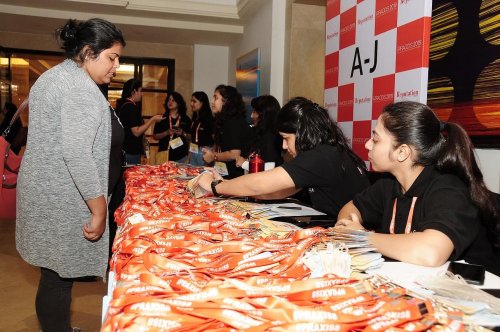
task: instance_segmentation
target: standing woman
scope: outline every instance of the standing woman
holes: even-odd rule
[[[82,22],[70,20],[62,27],[56,30],[56,37],[61,41],[66,57],[65,61],[42,74],[31,89],[29,97],[30,111],[28,140],[20,171],[17,190],[16,247],[22,258],[30,264],[41,268],[41,276],[36,299],[36,313],[43,331],[70,331],[70,308],[73,277],[94,276],[106,277],[109,237],[106,229],[108,182],[111,130],[110,105],[97,85],[109,84],[116,72],[125,42],[119,29],[112,23],[96,18]]]
[[[234,196],[249,196],[261,199],[280,199],[291,196],[304,189],[308,191],[313,207],[335,218],[343,205],[368,186],[369,182],[365,173],[365,164],[349,147],[346,139],[339,127],[331,120],[326,110],[306,98],[298,97],[289,101],[280,111],[277,118],[277,127],[283,141],[283,148],[289,152],[293,159],[276,168],[267,171],[245,175],[231,180],[223,181],[213,172],[203,174],[198,181],[198,185],[217,196],[221,195]]]
[[[220,85],[215,89],[212,104],[212,112],[214,113],[216,121],[215,144],[215,150],[204,150],[203,157],[204,161],[208,164],[216,162],[216,167],[222,175],[230,179],[243,175],[243,169],[236,166],[236,159],[242,155],[247,155],[248,145],[251,133],[250,128],[245,119],[245,106],[241,95],[236,88],[226,85]]]
[[[144,123],[138,103],[142,100],[142,81],[133,78],[126,81],[124,84],[121,97],[117,102],[117,112],[125,130],[125,139],[123,147],[126,154],[126,161],[127,165],[136,165],[140,163],[142,155],[144,151],[144,134],[151,125],[164,119],[162,115],[155,115],[148,119],[146,123]]]
[[[253,124],[252,131],[253,133],[249,149],[249,153],[258,153],[265,162],[271,162],[278,166],[283,163],[282,151],[282,139],[276,128],[276,123],[277,115],[280,109],[280,105],[276,98],[270,95],[262,95],[252,99],[251,104],[253,109],[251,115]],[[240,157],[237,161],[237,165],[240,166],[247,159]]]
[[[167,94],[164,105],[165,109],[164,119],[156,124],[154,128],[154,139],[159,140],[159,148],[156,157],[156,164],[162,164],[168,160],[183,163],[186,161],[189,149],[189,144],[186,135],[189,134],[191,126],[191,120],[186,114],[187,108],[183,97],[176,91]]]
[[[204,166],[205,164],[202,157],[202,149],[212,149],[214,142],[214,119],[211,111],[210,104],[207,94],[202,91],[195,91],[192,95],[190,104],[193,112],[193,121],[191,126],[190,137],[191,142],[190,147],[190,153],[189,164],[197,166]]]
[[[463,128],[454,123],[442,123],[428,106],[415,102],[405,101],[388,105],[379,117],[371,139],[365,144],[374,171],[391,173],[393,177],[379,180],[342,208],[337,225],[352,228],[366,228],[376,232],[369,235],[370,241],[382,254],[393,259],[425,266],[439,266],[450,260],[465,260],[470,263],[481,264],[493,273],[500,274],[500,258],[493,250],[499,239],[497,231],[499,216],[492,193],[488,191],[484,183],[482,174],[475,160],[472,143]]]

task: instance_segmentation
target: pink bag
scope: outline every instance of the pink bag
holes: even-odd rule
[[[22,157],[17,155],[12,151],[10,149],[10,145],[3,136],[0,136],[0,210],[0,219],[15,219],[16,215],[16,193],[17,177],[21,162]]]
[[[8,128],[0,136],[0,219],[16,219],[16,194],[17,178],[22,158],[22,157],[15,154],[10,148],[10,143],[6,141],[5,136],[9,133],[10,127],[18,117],[21,112],[27,107],[27,99],[21,105],[13,117]]]

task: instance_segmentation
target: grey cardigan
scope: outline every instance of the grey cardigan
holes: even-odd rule
[[[84,200],[102,196],[107,197],[111,130],[111,121],[108,102],[90,76],[72,60],[65,61],[43,73],[32,87],[29,98],[29,127],[26,151],[23,158],[18,179],[17,194],[16,247],[23,259],[30,264],[56,271],[61,277],[68,278],[91,275],[105,277],[107,267],[109,239],[107,227],[105,232],[99,241],[92,243],[83,237],[82,225],[90,221],[91,213]]]

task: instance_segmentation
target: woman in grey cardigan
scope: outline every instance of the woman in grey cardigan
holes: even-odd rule
[[[28,140],[18,180],[17,199],[16,247],[23,259],[30,264],[41,268],[41,275],[36,300],[36,311],[43,331],[70,331],[70,308],[73,279],[84,276],[105,276],[107,266],[109,237],[106,228],[107,206],[106,202],[109,166],[111,123],[108,102],[97,85],[109,84],[119,66],[119,58],[125,43],[121,31],[111,23],[100,19],[91,19],[82,23],[71,19],[62,27],[56,30],[56,36],[61,41],[67,60],[41,75],[31,89],[29,100],[30,111]]]

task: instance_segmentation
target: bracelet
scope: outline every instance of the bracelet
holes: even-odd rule
[[[223,196],[217,192],[216,187],[221,181],[222,183],[222,180],[213,180],[211,183],[211,188],[212,192],[215,197],[218,197]]]

